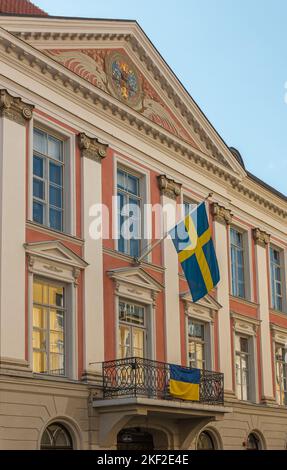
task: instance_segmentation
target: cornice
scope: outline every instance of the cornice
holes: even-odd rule
[[[28,103],[24,103],[20,97],[15,97],[10,94],[7,90],[1,88],[0,93],[0,116],[5,117],[13,121],[19,123],[17,124],[25,125],[27,121],[31,120],[33,113],[34,106]]]
[[[161,194],[174,200],[178,199],[177,198],[181,193],[181,184],[176,182],[172,179],[169,178],[165,175],[159,175],[158,178],[158,184]]]
[[[253,232],[253,239],[256,245],[258,245],[264,248],[270,243],[270,235],[266,232],[258,228],[254,228],[252,232]]]
[[[233,213],[232,215],[231,210],[227,209],[223,206],[217,203],[213,203],[212,206],[212,215],[214,220],[218,222],[223,224],[230,225],[232,221]]]
[[[152,140],[164,145],[184,159],[191,162],[199,168],[226,182],[230,187],[261,206],[271,211],[279,217],[287,220],[287,210],[274,203],[247,187],[242,183],[241,178],[228,168],[223,166],[219,161],[194,149],[187,143],[173,136],[158,126],[129,108],[90,84],[47,57],[41,52],[37,50],[3,30],[1,30],[0,43],[0,53],[8,54],[24,66],[28,66],[31,74],[31,68],[40,75],[45,75],[45,78],[57,83],[57,87],[68,94],[73,93],[77,98],[96,106],[105,112],[109,112],[114,117],[143,133]]]
[[[79,147],[81,152],[81,156],[97,162],[100,163],[106,157],[107,153],[108,145],[100,142],[97,138],[88,137],[85,133],[80,133],[78,136]]]

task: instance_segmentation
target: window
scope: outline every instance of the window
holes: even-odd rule
[[[120,252],[128,254],[134,257],[139,257],[141,248],[141,237],[142,233],[141,222],[142,202],[141,189],[141,178],[124,169],[119,168],[117,171],[117,185],[118,207],[118,229],[119,233],[118,248]]]
[[[65,304],[65,291],[63,286],[55,283],[49,283],[35,278],[33,285],[33,371],[37,373],[57,375],[61,376],[65,375],[65,319],[66,315]]]
[[[249,342],[248,338],[242,336],[236,335],[235,338],[235,342],[236,368],[236,387],[237,395],[238,399],[243,400],[249,400],[250,398],[249,369],[250,365],[250,361]]]
[[[282,287],[282,274],[281,257],[281,253],[277,249],[270,247],[270,263],[271,281],[272,303],[272,308],[281,311],[283,310]]]
[[[205,353],[206,355],[205,346],[205,328],[204,324],[196,321],[189,317],[188,320],[188,359],[189,367],[194,368],[205,369]]]
[[[189,200],[184,199],[183,201],[184,209],[184,215],[187,216],[197,205],[197,203],[195,202],[193,202]]]
[[[47,427],[43,434],[41,442],[41,450],[73,450],[73,444],[72,439],[70,434],[64,426],[59,423],[53,423]]]
[[[232,295],[243,298],[246,296],[245,289],[244,259],[244,255],[243,234],[235,229],[231,228],[230,231],[230,241],[231,261],[232,283]]]
[[[197,445],[197,450],[214,450],[216,449],[213,438],[209,432],[205,431],[201,432],[198,438]]]
[[[144,358],[146,355],[146,315],[145,308],[142,306],[120,300],[119,305],[119,358],[138,357]]]
[[[59,231],[64,231],[64,225],[63,220],[64,202],[63,194],[64,188],[64,162],[63,141],[39,129],[34,129],[33,160],[33,221]]]
[[[276,344],[275,347],[276,374],[276,395],[278,404],[283,405],[287,405],[287,349],[281,345]]]

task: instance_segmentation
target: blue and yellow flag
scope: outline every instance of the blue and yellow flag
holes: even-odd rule
[[[175,397],[184,400],[199,401],[200,395],[200,369],[190,369],[175,365],[170,365],[170,384],[169,382],[170,390],[170,394]]]
[[[206,211],[205,203],[204,202],[199,205],[169,232],[177,251],[179,260],[181,264],[192,295],[193,302],[197,301],[206,295],[212,288],[216,286],[220,279],[219,269]]]

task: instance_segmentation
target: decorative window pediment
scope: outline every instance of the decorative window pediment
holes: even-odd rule
[[[49,241],[47,242],[38,242],[25,244],[24,247],[29,260],[29,271],[38,275],[56,278],[56,279],[68,282],[76,282],[81,270],[86,268],[89,265],[83,259],[68,248],[60,241]]]
[[[190,292],[189,291],[184,293],[180,294],[180,297],[183,301],[185,305],[185,313],[195,318],[205,321],[213,321],[214,313],[220,310],[222,307],[212,296],[208,294],[197,302],[195,304],[192,300]]]
[[[261,321],[256,319],[256,318],[247,317],[233,312],[231,312],[231,316],[233,319],[233,328],[236,333],[239,333],[244,334],[250,336],[256,336],[258,329],[260,325]]]
[[[287,344],[287,328],[284,328],[277,325],[273,323],[270,324],[270,325],[272,336],[275,342],[281,344]]]
[[[135,267],[133,268],[120,268],[109,271],[108,272],[109,277],[113,279],[115,282],[117,294],[123,297],[127,297],[138,301],[142,301],[146,303],[153,303],[158,292],[159,292],[163,289],[163,285],[156,280],[149,274],[140,267]]]

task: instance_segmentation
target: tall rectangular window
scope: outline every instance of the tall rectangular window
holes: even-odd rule
[[[39,279],[35,279],[33,285],[33,371],[39,373],[65,376],[65,319],[66,315],[65,302],[65,294],[64,287],[59,284],[50,283]]]
[[[59,231],[64,231],[64,226],[63,222],[64,200],[63,196],[64,188],[64,162],[63,141],[39,129],[34,128],[33,151],[33,221]]]
[[[230,230],[230,242],[231,262],[232,284],[232,295],[239,297],[244,298],[246,297],[245,286],[244,259],[244,255],[243,234],[232,227]]]
[[[287,349],[281,345],[276,344],[275,347],[276,374],[276,395],[278,404],[283,405],[287,405]]]
[[[238,399],[243,400],[250,400],[250,354],[249,339],[239,335],[235,335],[235,347],[236,365],[235,363],[236,371],[236,387],[237,395]]]
[[[270,265],[271,281],[272,303],[272,308],[281,311],[283,310],[283,306],[282,283],[282,275],[281,256],[280,251],[276,249],[271,247],[270,250]]]
[[[147,327],[146,322],[146,313],[144,307],[133,303],[122,301],[119,302],[119,358],[135,357],[139,357],[143,358],[146,357],[146,331]]]
[[[139,257],[141,248],[141,236],[142,232],[141,223],[142,201],[141,188],[141,179],[130,172],[120,168],[117,171],[117,185],[118,207],[118,228],[119,234],[118,245],[118,249],[120,252],[128,254],[134,257]]]
[[[205,331],[205,327],[204,323],[198,322],[189,317],[188,320],[188,359],[189,367],[194,368],[205,369],[206,363],[206,346]]]
[[[183,201],[184,209],[184,215],[187,216],[197,205],[197,203],[193,202],[192,202],[189,200],[184,199]]]

